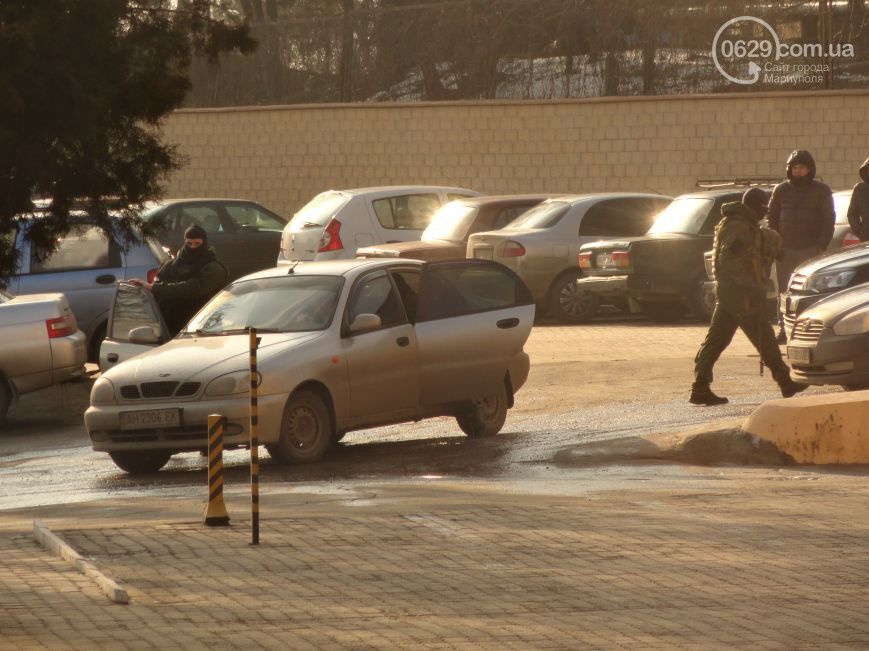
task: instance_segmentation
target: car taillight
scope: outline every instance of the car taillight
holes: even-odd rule
[[[333,218],[328,223],[321,237],[319,245],[318,252],[324,252],[344,249],[340,236],[341,222]]]
[[[592,253],[588,252],[578,254],[578,266],[582,269],[588,269],[592,268]]]
[[[612,262],[615,267],[624,268],[630,266],[630,254],[626,251],[614,251],[611,256]]]
[[[158,268],[148,269],[146,279],[147,279],[147,283],[152,284],[155,282],[158,270]]]
[[[523,245],[514,241],[506,241],[500,246],[499,255],[501,257],[519,257],[525,255],[526,251]]]
[[[842,248],[858,244],[862,241],[853,234],[853,232],[849,230],[843,239],[842,244]]]
[[[69,316],[60,317],[46,320],[46,325],[49,339],[68,336],[74,333],[78,327],[74,315],[67,315]]]

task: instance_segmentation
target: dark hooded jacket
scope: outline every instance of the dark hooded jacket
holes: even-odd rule
[[[859,173],[862,180],[854,186],[847,215],[851,230],[861,241],[865,241],[869,240],[869,158],[860,166]]]
[[[827,185],[815,180],[816,169],[814,160],[808,151],[796,150],[790,156],[787,162],[787,181],[779,184],[773,189],[768,208],[768,219],[770,227],[781,235],[785,250],[816,248],[819,253],[826,248],[833,236],[835,221],[835,213],[831,189]],[[803,164],[809,168],[808,177],[798,178],[792,176],[792,167],[796,164]]]
[[[227,268],[217,260],[214,250],[204,243],[199,249],[181,248],[177,256],[160,267],[152,290],[168,328],[173,335],[179,331],[201,307],[225,285],[229,276]]]
[[[713,263],[717,300],[726,309],[732,312],[741,313],[749,306],[761,302],[765,296],[764,247],[762,232],[759,223],[759,216],[751,208],[740,202],[731,202],[723,205],[721,210],[723,217],[715,229]]]

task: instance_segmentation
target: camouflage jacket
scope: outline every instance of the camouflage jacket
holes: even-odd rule
[[[766,282],[764,252],[764,240],[760,226],[748,207],[739,202],[730,202],[722,207],[723,218],[716,227],[714,242],[713,265],[718,300],[724,307],[740,312],[756,299],[764,295]]]

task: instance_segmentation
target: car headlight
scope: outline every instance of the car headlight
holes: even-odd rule
[[[823,274],[813,275],[808,278],[806,284],[806,288],[811,291],[824,292],[833,289],[845,287],[856,275],[856,270],[846,270]]]
[[[250,390],[250,371],[237,371],[225,374],[211,381],[207,386],[205,392],[206,396],[221,396],[246,393]],[[262,376],[258,372],[258,385],[261,384]]]
[[[95,382],[91,390],[90,399],[91,404],[111,404],[115,403],[115,390],[111,381],[104,377],[100,377]]]
[[[863,334],[869,331],[869,306],[855,311],[841,319],[833,326],[833,332],[837,335],[852,335]]]

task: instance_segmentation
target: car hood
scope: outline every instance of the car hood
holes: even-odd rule
[[[461,242],[454,242],[443,240],[417,240],[413,241],[382,244],[359,248],[356,253],[357,257],[369,256],[374,257],[394,257],[427,259],[440,259],[439,255],[454,250],[461,251],[460,257],[464,257],[465,244]]]
[[[116,383],[137,383],[149,381],[207,381],[218,375],[249,368],[249,337],[246,333],[236,335],[212,336],[174,339],[163,345],[136,356],[107,371],[103,376]],[[325,331],[315,332],[263,334],[258,351],[258,362],[262,362],[275,355],[323,336]]]
[[[836,293],[819,301],[800,314],[800,319],[810,319],[829,323],[848,313],[869,303],[869,283],[865,283]]]
[[[840,269],[846,269],[869,263],[869,243],[859,244],[813,258],[801,264],[794,272],[807,276],[814,274],[819,271],[834,271]]]
[[[655,233],[640,236],[630,237],[622,237],[615,239],[600,240],[582,245],[580,250],[588,250],[602,248],[614,249],[619,248],[627,248],[632,244],[637,242],[668,241],[674,241],[695,240],[698,236],[679,233]]]

